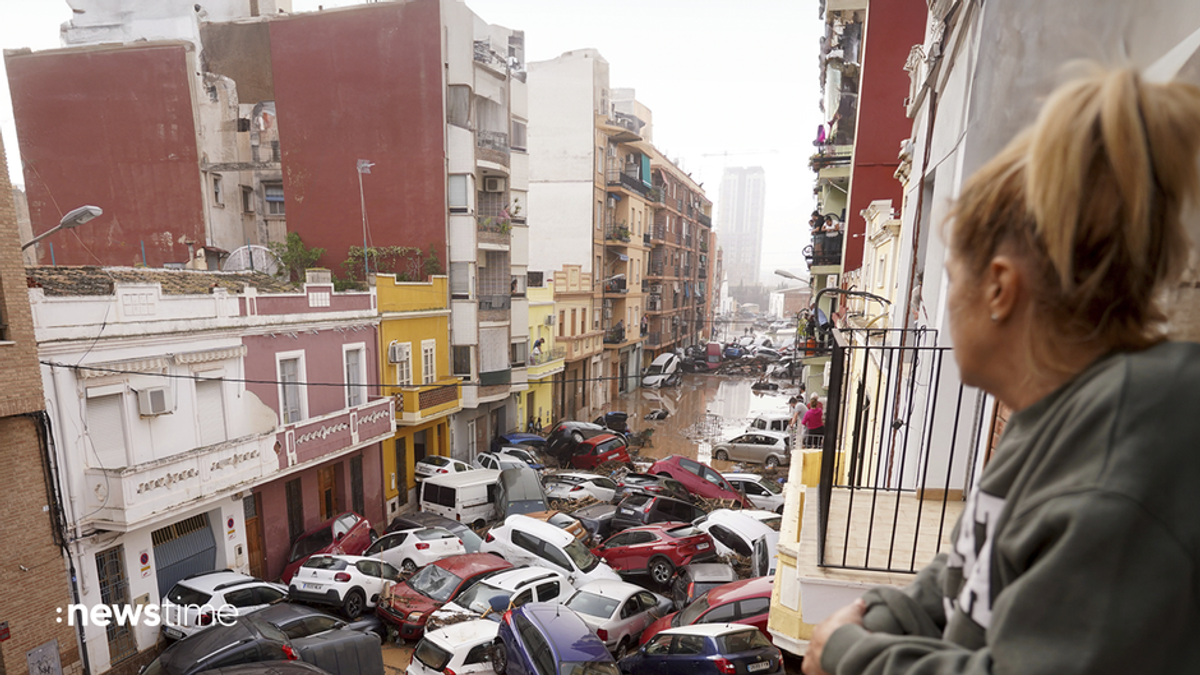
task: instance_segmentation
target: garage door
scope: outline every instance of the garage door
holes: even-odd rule
[[[164,597],[174,584],[185,577],[195,573],[213,570],[215,566],[216,548],[215,539],[209,523],[208,513],[179,521],[161,529],[152,532],[152,538],[154,557],[157,569],[157,579],[160,598]]]

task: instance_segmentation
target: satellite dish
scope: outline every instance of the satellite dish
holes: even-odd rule
[[[267,247],[259,245],[247,245],[239,248],[230,253],[223,266],[223,271],[257,271],[276,277],[279,273],[279,268],[277,260]]]

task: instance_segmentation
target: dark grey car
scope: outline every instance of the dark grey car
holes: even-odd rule
[[[695,600],[717,586],[737,581],[738,577],[733,567],[728,563],[692,563],[679,569],[671,584],[671,596],[674,602],[676,611],[681,610]]]
[[[705,515],[704,511],[687,502],[666,497],[647,494],[632,494],[621,501],[618,505],[612,521],[613,531],[618,531],[631,527],[661,522],[690,522]]]

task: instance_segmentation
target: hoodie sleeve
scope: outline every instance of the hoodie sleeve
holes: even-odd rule
[[[1012,579],[995,598],[987,614],[970,617],[956,609],[947,634],[954,634],[954,623],[976,621],[986,630],[986,646],[970,650],[947,640],[918,635],[886,634],[855,625],[842,626],[830,637],[822,656],[822,668],[835,675],[970,675],[990,673],[1019,673],[1023,675],[1122,675],[1133,672],[1180,672],[1179,665],[1200,663],[1200,647],[1194,637],[1200,633],[1200,605],[1197,601],[1197,571],[1184,544],[1138,504],[1123,495],[1093,490],[1058,496],[1014,520],[996,543],[991,576]],[[903,624],[893,611],[891,616],[871,612],[864,623],[878,630]]]

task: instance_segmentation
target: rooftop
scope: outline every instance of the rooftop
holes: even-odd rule
[[[201,295],[210,293],[213,288],[220,287],[232,293],[241,293],[246,286],[253,286],[260,291],[276,293],[297,291],[296,287],[266,274],[254,272],[219,272],[188,270],[171,270],[147,268],[84,266],[79,267],[35,266],[25,268],[30,288],[42,288],[46,296],[102,296],[114,294],[114,284],[160,284],[163,295]]]

